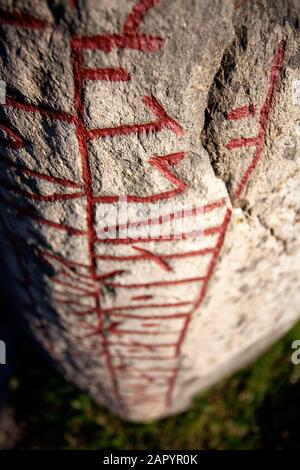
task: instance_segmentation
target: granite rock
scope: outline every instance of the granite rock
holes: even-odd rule
[[[0,11],[0,78],[6,83],[6,101],[0,108],[0,230],[4,285],[25,324],[57,364],[63,375],[91,394],[99,402],[128,420],[143,421],[178,413],[188,408],[194,395],[251,360],[289,329],[299,317],[300,293],[300,178],[299,167],[300,43],[299,26],[300,6],[296,0],[101,0],[72,1],[2,0]],[[184,226],[177,221],[180,210],[188,210]],[[196,220],[202,230],[190,236]],[[125,206],[128,214],[125,223],[120,214]],[[151,217],[155,210],[165,217]]]

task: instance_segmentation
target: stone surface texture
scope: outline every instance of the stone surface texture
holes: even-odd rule
[[[290,328],[299,317],[300,295],[300,171],[300,99],[294,84],[300,79],[300,6],[297,0],[87,0],[72,1],[0,0],[0,78],[6,82],[6,103],[0,106],[0,225],[2,278],[7,291],[28,328],[56,362],[62,373],[101,403],[128,420],[144,421],[185,411],[196,393],[248,362]],[[136,207],[150,211],[158,202],[167,215],[186,205],[199,209],[205,224],[202,237],[162,240],[154,236],[150,239],[101,237],[98,228],[102,217],[116,210],[119,196],[127,196],[129,224],[136,222]]]

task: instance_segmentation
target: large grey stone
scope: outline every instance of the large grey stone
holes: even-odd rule
[[[3,275],[8,290],[29,329],[55,360],[65,376],[87,391],[98,401],[127,419],[142,421],[177,413],[187,408],[193,395],[252,359],[287,330],[299,318],[300,290],[300,246],[298,237],[300,204],[299,145],[299,7],[296,0],[242,0],[158,0],[16,1],[2,0],[0,17],[1,39],[0,77],[7,85],[6,103],[0,109],[1,143],[0,164],[1,245],[5,268]],[[113,214],[119,196],[128,196],[129,222],[135,223],[137,202],[145,212],[159,202],[162,210],[169,214],[186,205],[203,210],[204,232],[199,239],[168,240],[101,240],[99,228],[105,214]]]

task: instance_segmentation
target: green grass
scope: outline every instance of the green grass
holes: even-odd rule
[[[275,345],[250,367],[243,370],[197,397],[191,409],[184,414],[149,424],[138,424],[126,423],[97,405],[86,395],[67,382],[45,363],[26,341],[21,347],[18,363],[11,383],[8,401],[15,411],[16,421],[22,429],[22,438],[18,445],[19,448],[64,449],[102,449],[107,448],[120,449],[225,449],[300,448],[298,421],[300,417],[298,402],[300,398],[300,366],[293,366],[290,360],[292,340],[300,338],[300,322],[287,336]]]

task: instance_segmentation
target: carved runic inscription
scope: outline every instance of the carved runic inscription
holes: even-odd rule
[[[203,302],[222,248],[231,216],[228,194],[199,203],[205,218],[205,228],[201,241],[166,239],[101,238],[96,229],[96,215],[101,205],[115,205],[124,193],[116,178],[107,188],[104,183],[110,175],[110,169],[102,165],[105,151],[116,160],[124,157],[114,147],[122,138],[133,144],[144,139],[148,148],[143,161],[145,179],[158,178],[159,184],[146,191],[142,184],[136,184],[136,190],[125,190],[128,205],[138,203],[148,207],[155,203],[189,197],[190,185],[179,170],[184,164],[189,150],[181,146],[186,130],[170,109],[169,103],[153,95],[150,89],[138,97],[141,110],[148,119],[116,125],[99,126],[87,124],[85,92],[89,84],[106,83],[114,94],[115,85],[122,85],[123,94],[136,78],[131,62],[128,68],[120,64],[91,67],[86,65],[86,54],[93,53],[107,63],[121,51],[130,51],[130,61],[163,53],[166,38],[143,32],[146,16],[160,4],[161,0],[140,0],[132,7],[119,33],[93,35],[73,34],[69,41],[70,59],[73,81],[73,112],[51,109],[7,96],[4,108],[14,112],[15,120],[10,124],[4,120],[0,122],[1,166],[4,170],[0,180],[1,216],[2,231],[18,263],[17,281],[24,292],[21,302],[28,318],[34,318],[35,329],[52,356],[62,363],[69,354],[86,361],[87,367],[83,374],[88,382],[97,387],[103,402],[124,416],[144,416],[149,408],[154,407],[161,413],[172,406],[173,395],[182,361],[181,352],[191,320]],[[35,164],[40,157],[37,153],[30,167],[22,158],[23,152],[32,152],[32,143],[18,131],[18,119],[34,123],[45,120],[50,126],[59,127],[74,135],[80,159],[80,176],[67,178],[68,171],[58,174],[45,166]],[[261,108],[255,103],[227,111],[227,119],[233,121],[257,118],[259,128],[257,138],[232,136],[226,147],[232,158],[239,158],[239,148],[253,147],[253,157],[235,189],[233,203],[238,201],[264,151],[266,130],[278,86],[284,55],[284,43],[279,43],[275,48],[265,100]],[[38,34],[50,27],[48,22],[20,12],[1,12],[0,22],[4,28],[28,29]],[[165,154],[155,147],[156,137],[160,142],[167,138],[172,143]],[[40,281],[33,280],[31,257],[41,277]],[[65,341],[63,347],[54,340],[58,330]],[[76,14],[78,3],[73,1],[69,3],[70,11]],[[20,221],[23,230],[15,230],[13,220]],[[97,186],[100,167],[103,186]],[[91,148],[100,150],[97,155]]]

